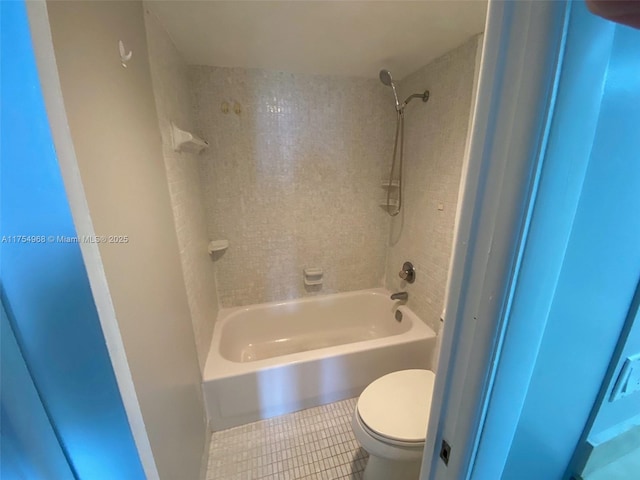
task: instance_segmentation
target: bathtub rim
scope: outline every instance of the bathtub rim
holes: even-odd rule
[[[342,298],[365,295],[390,296],[391,292],[384,288],[383,287],[322,295],[318,295],[283,301],[275,301],[258,304],[221,309],[218,314],[203,374],[203,382],[271,369],[284,365],[293,365],[323,358],[341,355],[355,351],[361,351],[378,348],[388,345],[400,344],[420,338],[434,338],[438,335],[406,305],[398,302],[398,308],[403,314],[405,320],[411,320],[411,327],[405,332],[399,334],[373,339],[364,339],[360,341],[348,343],[299,352],[247,362],[234,362],[226,359],[220,352],[218,347],[224,325],[230,322],[241,313],[248,311],[296,303],[305,303],[334,298]]]

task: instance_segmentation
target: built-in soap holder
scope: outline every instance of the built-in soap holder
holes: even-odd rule
[[[190,132],[181,129],[171,122],[171,128],[172,144],[174,151],[179,152],[187,151],[188,152],[198,153],[204,149],[209,148],[209,143]]]
[[[219,254],[220,254],[226,250],[229,246],[229,241],[227,240],[213,240],[215,241],[210,241],[208,245],[208,251],[210,255]]]
[[[303,269],[304,281],[305,286],[315,286],[322,285],[323,281],[323,271],[321,268],[313,267]]]

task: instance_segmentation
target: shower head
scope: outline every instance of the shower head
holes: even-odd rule
[[[393,80],[391,74],[388,70],[380,70],[379,77],[382,83],[388,86],[390,86],[393,84]]]
[[[400,111],[400,105],[397,94],[395,84],[393,81],[391,74],[388,70],[384,69],[379,72],[379,77],[381,81],[384,85],[389,86],[392,88],[395,100],[396,106],[396,110]]]

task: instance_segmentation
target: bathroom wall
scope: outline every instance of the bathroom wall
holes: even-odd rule
[[[207,251],[208,238],[204,205],[204,197],[200,179],[198,154],[186,152],[175,152],[172,146],[171,121],[183,129],[193,131],[197,129],[192,117],[191,100],[187,75],[187,66],[158,19],[145,4],[145,23],[154,96],[162,140],[162,149],[178,242],[182,272],[185,284],[200,366],[203,371],[210,345],[215,321],[218,311],[218,303],[213,261]]]
[[[93,289],[109,288],[108,309],[99,310],[100,316],[115,314],[147,435],[160,479],[194,479],[199,477],[205,442],[206,424],[200,385],[201,380],[188,302],[184,284],[159,131],[149,64],[142,2],[99,2],[51,1],[47,6],[68,125],[77,159],[77,173],[81,178],[92,222],[98,235],[127,235],[127,243],[99,243],[100,263],[87,266]],[[117,45],[122,38],[134,54],[126,69],[121,66]]]
[[[201,171],[205,194],[208,232],[211,239],[229,239],[230,247],[216,262],[219,296],[222,307],[227,307],[294,298],[317,293],[323,294],[382,286],[389,218],[378,204],[385,194],[380,184],[388,173],[394,130],[393,98],[390,90],[375,79],[305,75],[248,69],[195,66],[190,69],[193,104],[201,134],[211,143],[211,148],[201,156]],[[321,267],[324,271],[324,284],[321,288],[304,286],[302,272],[304,267]],[[226,114],[220,109],[225,101],[231,110]],[[233,110],[237,102],[240,114]]]
[[[389,247],[386,264],[386,285],[391,291],[404,290],[409,292],[408,305],[435,331],[439,330],[452,245],[459,185],[471,110],[473,85],[479,36],[476,37],[401,80],[399,84],[400,97],[404,98],[411,94],[430,89],[430,99],[426,105],[414,99],[405,111],[405,142],[403,208],[400,214],[392,219],[388,241]],[[412,261],[417,272],[415,284],[406,284],[397,275],[405,261]]]

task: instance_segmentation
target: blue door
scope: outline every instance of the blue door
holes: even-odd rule
[[[143,480],[144,475],[116,382],[78,243],[58,242],[59,237],[77,237],[52,140],[36,68],[24,1],[0,2],[1,116],[0,149],[0,289],[2,304],[2,479],[63,480],[70,478],[94,480]]]
[[[0,421],[2,438],[0,444],[0,478],[7,480],[51,479],[68,480],[76,478],[50,421],[20,350],[4,309],[0,306],[1,323],[0,328],[0,388],[2,393],[0,404]]]
[[[607,375],[627,320],[629,330],[636,318],[630,314],[640,274],[640,92],[640,31],[613,23],[591,14],[583,1],[570,2],[564,54],[538,192],[499,362],[472,478],[496,478],[525,480],[564,479],[577,472],[570,463],[595,406],[604,399],[600,391],[611,392]],[[604,411],[596,420],[595,427],[610,428],[640,414],[639,394],[612,402],[607,397]],[[626,351],[625,356],[640,353],[640,342]],[[625,359],[614,362],[619,372]]]

